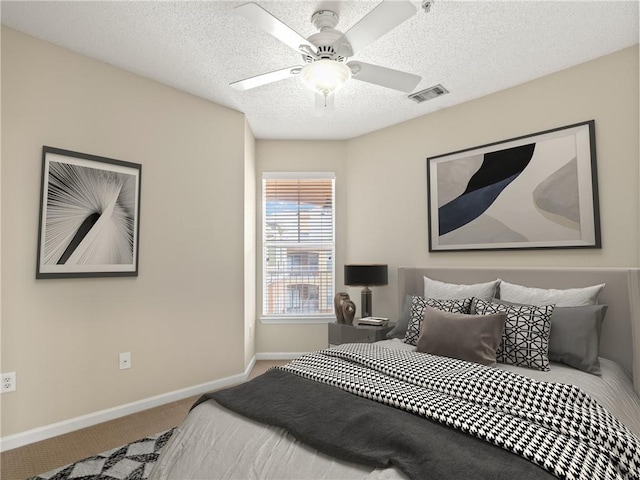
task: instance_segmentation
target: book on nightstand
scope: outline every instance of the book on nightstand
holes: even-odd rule
[[[353,325],[356,326],[364,325],[369,326],[386,326],[389,322],[389,318],[383,317],[376,317],[370,316],[372,317],[368,317],[358,318],[353,320]]]

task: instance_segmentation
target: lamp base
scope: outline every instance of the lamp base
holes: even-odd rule
[[[361,318],[372,316],[372,292],[370,288],[366,287],[361,290]]]

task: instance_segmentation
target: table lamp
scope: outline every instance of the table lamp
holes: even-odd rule
[[[387,285],[388,281],[388,266],[385,264],[350,264],[344,266],[344,279],[345,285],[352,286],[363,286],[361,293],[361,318],[372,316],[372,292],[369,287],[372,286],[380,286]]]

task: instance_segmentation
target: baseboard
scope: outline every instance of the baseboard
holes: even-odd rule
[[[245,380],[247,379],[250,373],[254,367],[257,359],[256,355],[254,354],[252,358],[249,362],[247,366],[245,368],[244,377],[245,375]]]
[[[263,352],[261,353],[256,353],[256,360],[291,360],[299,357],[310,352]]]
[[[243,373],[186,388],[144,399],[116,407],[103,410],[19,433],[0,438],[0,451],[6,451],[91,426],[145,410],[217,389],[223,388],[246,381],[256,361],[255,355]]]

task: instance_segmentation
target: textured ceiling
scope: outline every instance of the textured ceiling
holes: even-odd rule
[[[427,14],[416,0],[417,14],[355,55],[352,59],[422,75],[416,91],[441,83],[452,93],[421,104],[414,103],[403,93],[351,79],[336,95],[334,111],[327,112],[316,109],[314,96],[296,77],[240,93],[229,87],[230,82],[301,63],[301,55],[233,12],[233,8],[246,2],[224,1],[173,2],[139,1],[1,2],[1,18],[4,25],[245,113],[256,137],[262,139],[343,139],[350,138],[501,90],[598,57],[638,43],[639,2],[472,1],[460,2],[436,0]],[[310,21],[312,13],[323,8],[333,10],[341,17],[336,29],[344,32],[376,6],[380,1],[305,1],[258,1],[260,5],[304,37],[317,33]]]

